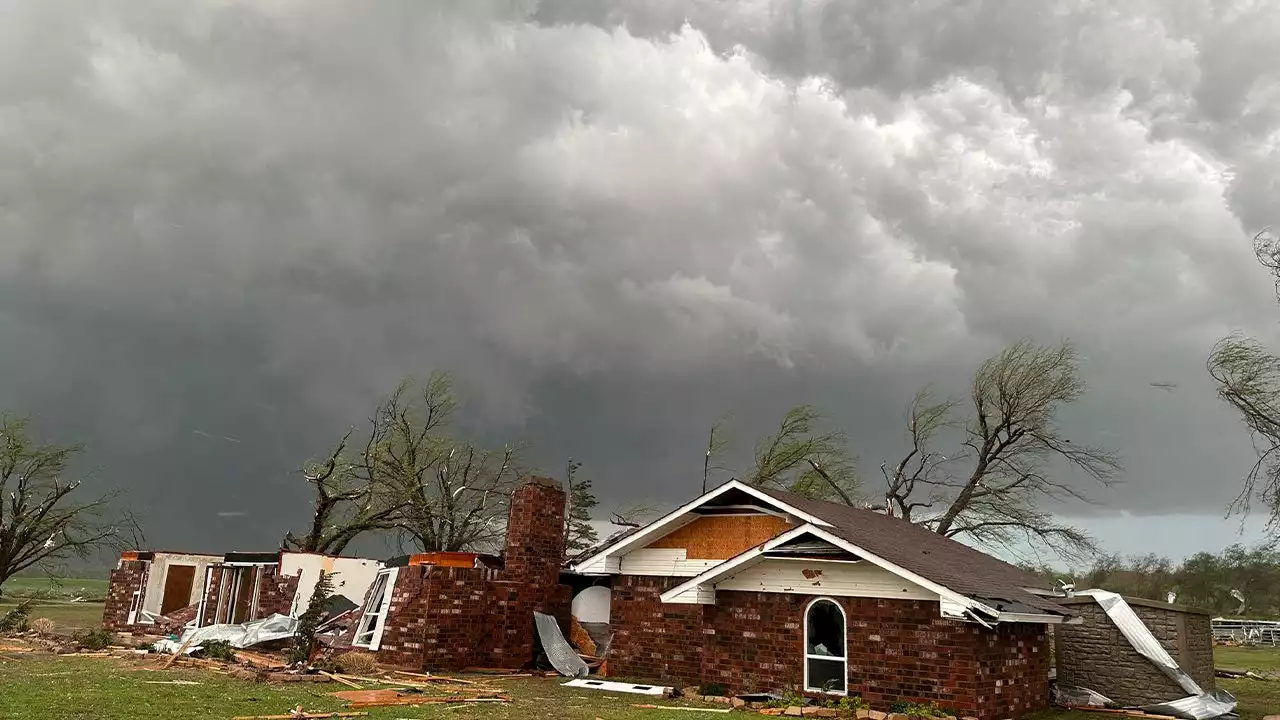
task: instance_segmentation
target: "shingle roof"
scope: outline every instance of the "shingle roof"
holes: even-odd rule
[[[966,596],[973,597],[994,608],[1004,600],[1004,611],[1026,612],[1025,606],[1040,612],[1069,615],[1071,611],[1047,598],[1028,592],[1022,588],[1042,588],[1045,582],[1036,575],[954,540],[907,521],[876,512],[808,498],[780,490],[757,488],[777,500],[831,524],[830,532],[900,567]]]

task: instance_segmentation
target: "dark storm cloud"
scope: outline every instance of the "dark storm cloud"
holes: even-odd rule
[[[1093,392],[1069,417],[1074,436],[1121,449],[1130,472],[1107,506],[1140,512],[1217,511],[1250,458],[1248,445],[1204,378],[1203,357],[1215,338],[1236,327],[1274,334],[1271,285],[1249,256],[1248,231],[1273,219],[1280,174],[1280,87],[1276,75],[1280,12],[1269,3],[913,3],[853,1],[533,2],[63,2],[0,0],[0,398],[65,435],[87,439],[103,480],[131,486],[152,511],[155,534],[168,544],[273,543],[281,530],[261,522],[275,512],[305,513],[293,467],[367,414],[371,401],[405,373],[450,367],[469,393],[469,426],[487,438],[528,437],[548,470],[571,454],[586,460],[610,500],[681,497],[697,481],[704,430],[723,410],[736,410],[743,447],[790,404],[814,401],[850,432],[868,473],[898,450],[897,423],[915,385],[931,380],[959,394],[974,363],[1018,335],[1080,342]],[[1177,382],[1171,394],[1148,383]]]

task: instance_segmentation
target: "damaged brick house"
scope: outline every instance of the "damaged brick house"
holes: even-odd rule
[[[354,647],[376,652],[380,662],[399,666],[434,670],[470,667],[521,667],[534,660],[534,610],[557,617],[562,628],[567,626],[572,592],[570,585],[561,582],[564,547],[565,492],[555,480],[533,477],[518,485],[510,500],[505,549],[500,558],[470,553],[427,553],[391,560],[378,575],[362,603],[363,612],[345,639]]]
[[[608,657],[609,674],[659,681],[678,686],[718,682],[734,693],[801,688],[812,694],[857,695],[883,710],[896,701],[931,702],[960,714],[998,720],[1048,706],[1048,627],[1071,619],[1038,577],[957,542],[891,516],[730,481],[636,531],[605,544],[573,565],[574,572],[608,578],[612,587],[609,617],[614,638]]]
[[[173,631],[193,621],[198,627],[221,623],[235,624],[261,619],[277,613],[296,617],[305,611],[320,571],[334,574],[335,594],[345,596],[353,607],[361,601],[383,564],[378,561],[286,551],[272,552],[232,552],[219,555],[150,551],[123,552],[115,570],[110,574],[103,626],[112,630],[147,633]]]

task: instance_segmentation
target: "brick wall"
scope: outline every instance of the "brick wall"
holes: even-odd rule
[[[1062,625],[1055,628],[1055,650],[1058,681],[1064,684],[1088,687],[1124,705],[1146,705],[1185,697],[1186,693],[1180,686],[1134,650],[1103,610],[1091,597],[1061,600],[1084,620],[1080,625]],[[1186,607],[1126,597],[1133,610],[1175,661],[1207,691],[1215,689],[1212,654],[1213,649],[1209,615]]]
[[[128,617],[133,600],[133,594],[145,586],[145,579],[150,567],[150,562],[141,560],[122,560],[110,574],[103,616],[103,627],[112,630],[129,630]]]
[[[253,619],[262,619],[276,613],[286,615],[290,614],[300,579],[299,576],[281,576],[279,565],[268,565],[260,567],[260,578],[258,586],[258,594],[257,611]]]
[[[616,576],[613,584],[610,617],[614,638],[609,655],[609,671],[611,675],[622,675],[661,681],[677,685],[700,677],[702,672],[702,654],[707,635],[714,633],[714,628],[708,627],[705,618],[705,607],[700,605],[665,605],[658,600],[661,593],[678,585],[685,578],[667,578],[647,576]]]
[[[940,617],[937,602],[859,598],[832,598],[844,608],[847,617],[849,693],[860,695],[878,709],[887,710],[895,701],[933,702],[962,714],[997,720],[1048,706],[1048,649],[1043,625],[1007,624],[994,631]],[[661,604],[659,594],[681,582],[680,578],[621,576],[615,578],[611,611],[614,639],[609,661],[610,673],[682,686],[710,682],[725,684],[733,692],[768,691],[799,687],[803,684],[804,611],[814,597],[801,595],[720,591],[715,606]]]
[[[544,478],[532,478],[514,491],[510,505],[505,563],[503,570],[414,565],[399,569],[378,653],[380,661],[388,664],[432,670],[454,670],[470,666],[497,667],[522,667],[533,661],[535,645],[534,610],[557,616],[563,631],[567,631],[572,589],[559,584],[559,572],[564,559],[563,530],[565,495],[557,482]]]
[[[1027,623],[1008,623],[997,626],[994,631],[970,627],[976,644],[975,654],[978,671],[977,686],[977,716],[990,718],[1005,718],[1048,708],[1048,676],[1050,661],[1047,633],[1047,626]]]
[[[223,566],[214,564],[210,566],[210,579],[205,599],[206,606],[201,626],[213,625],[218,619],[218,609],[221,599],[223,572]]]
[[[548,590],[557,584],[560,570],[564,560],[564,531],[563,527],[566,499],[565,492],[557,481],[547,478],[530,478],[513,492],[510,504],[505,551],[504,577],[509,580],[525,582]]]

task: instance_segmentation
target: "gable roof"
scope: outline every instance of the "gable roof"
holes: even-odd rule
[[[774,499],[826,521],[830,526],[827,531],[869,551],[902,568],[992,607],[1015,604],[1050,613],[1068,615],[1070,610],[1027,589],[1043,587],[1044,581],[1036,575],[952,539],[945,537],[913,523],[873,511],[805,497],[785,491],[756,488]]]
[[[735,479],[722,484],[654,521],[640,527],[617,533],[602,543],[586,551],[585,555],[571,566],[575,570],[595,564],[607,555],[646,540],[654,540],[678,528],[677,523],[683,524],[692,520],[697,509],[723,497],[743,496],[769,504],[791,515],[796,520],[822,526],[828,525],[827,521],[809,514],[804,509],[790,505],[785,499],[771,495],[760,488],[748,485]]]

